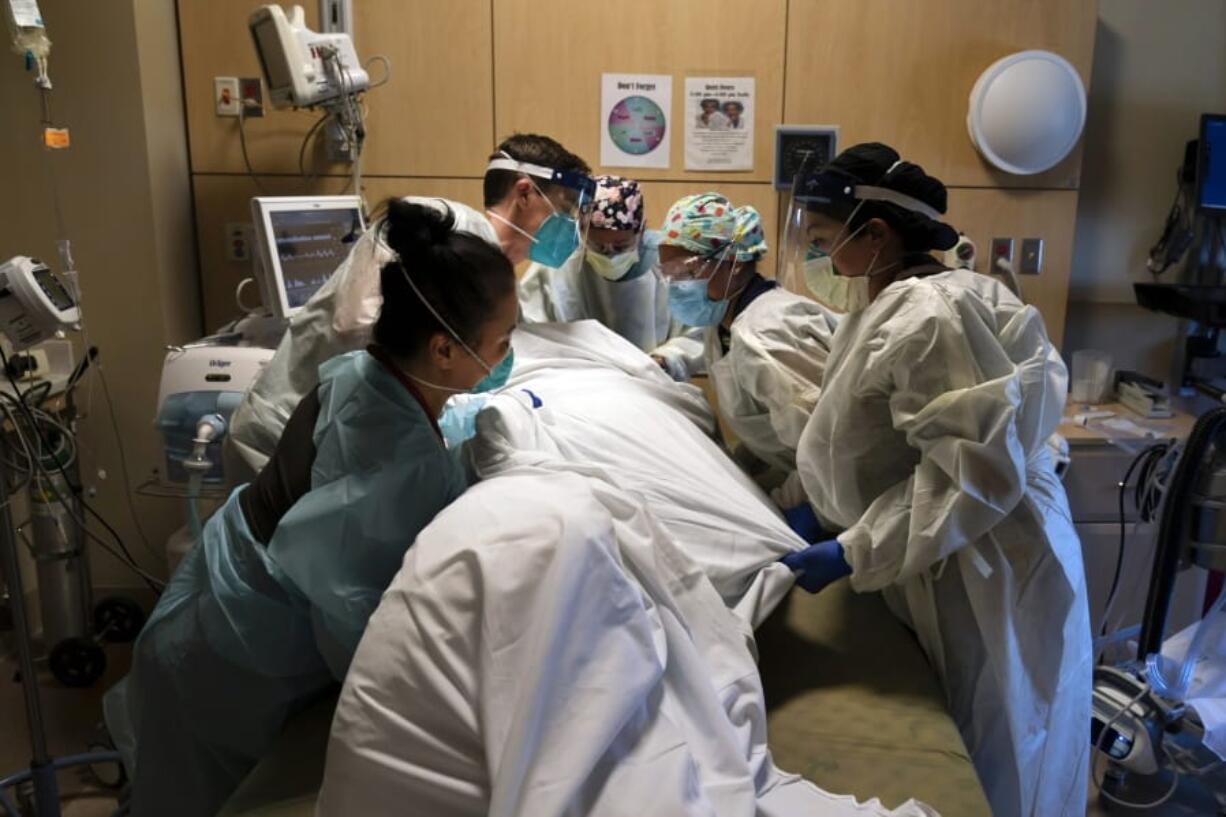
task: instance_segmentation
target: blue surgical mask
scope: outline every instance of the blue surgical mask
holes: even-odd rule
[[[529,253],[529,259],[548,267],[560,268],[579,246],[579,232],[576,220],[555,211],[544,220],[532,237],[532,243]]]
[[[512,349],[492,370],[470,390],[474,393],[495,391],[502,388],[508,380],[514,364],[514,352]]]
[[[673,281],[668,283],[669,309],[674,318],[684,325],[692,327],[703,327],[716,325],[722,321],[729,304],[728,299],[712,300],[707,294],[708,280],[704,279]]]

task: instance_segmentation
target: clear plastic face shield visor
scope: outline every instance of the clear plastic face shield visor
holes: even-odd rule
[[[529,258],[556,268],[576,249],[585,246],[596,188],[596,182],[587,174],[555,169],[516,160],[505,155],[490,161],[486,170],[504,170],[522,174],[530,179],[538,192],[545,200],[552,212],[529,239],[533,242]]]
[[[694,280],[704,280],[714,277],[726,263],[734,247],[730,246],[706,255],[692,254],[676,258],[666,262],[658,260],[654,270],[658,277],[666,283],[678,283]]]
[[[784,224],[779,261],[779,281],[789,290],[813,297],[836,309],[843,309],[846,299],[835,291],[839,284],[850,285],[850,280],[828,271],[843,245],[856,237],[848,225],[866,201],[884,201],[923,215],[935,221],[941,221],[941,214],[930,206],[908,195],[883,187],[863,184],[840,171],[825,169],[806,162],[794,178]],[[824,216],[823,229],[817,226],[820,211],[849,213],[840,227],[831,231],[829,221],[838,219],[829,215]],[[814,268],[825,263],[827,281],[814,292]]]

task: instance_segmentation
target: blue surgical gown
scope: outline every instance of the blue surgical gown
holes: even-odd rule
[[[314,432],[315,453],[309,490],[285,513],[266,548],[251,533],[235,492],[205,526],[201,540],[174,575],[137,642],[130,674],[106,695],[106,717],[133,780],[132,815],[213,815],[271,745],[288,717],[342,678],[367,622],[419,531],[465,489],[464,469],[443,444],[432,421],[403,381],[363,350],[337,357],[320,367],[320,410]]]

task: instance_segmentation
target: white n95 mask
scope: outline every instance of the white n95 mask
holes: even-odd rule
[[[828,254],[817,257],[806,259],[803,264],[803,275],[806,286],[816,299],[835,310],[850,313],[864,309],[870,303],[869,290],[869,279],[868,275],[855,277],[841,276],[835,270],[832,259]]]

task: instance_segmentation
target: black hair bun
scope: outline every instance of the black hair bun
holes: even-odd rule
[[[858,183],[866,185],[879,185],[891,167],[900,160],[900,155],[890,146],[880,143],[862,143],[851,147],[843,151],[829,163],[828,168],[838,171],[854,178]]]
[[[830,162],[827,167],[853,177],[859,184],[887,188],[919,200],[943,215],[947,211],[948,199],[947,189],[941,181],[929,175],[917,164],[900,160],[898,152],[889,146],[881,143],[862,143],[847,149]],[[949,225],[889,204],[875,203],[879,211],[903,234],[909,247],[943,250],[952,248],[958,241],[958,233]]]
[[[947,194],[945,186],[937,179],[929,175],[917,164],[900,160],[900,156],[892,147],[879,143],[864,143],[852,147],[841,153],[830,163],[830,167],[852,176],[861,184],[888,188],[912,197],[943,213],[947,211]]]
[[[416,203],[394,198],[387,203],[387,215],[381,223],[381,238],[398,257],[383,264],[380,269],[382,305],[372,333],[374,342],[396,358],[410,358],[426,349],[432,337],[441,333],[475,347],[479,344],[483,328],[504,301],[515,297],[515,270],[499,247],[467,231],[455,232],[456,210],[443,200]]]
[[[454,215],[448,207],[441,211],[432,207],[406,201],[402,199],[394,199],[388,203],[386,237],[388,245],[402,258],[419,257],[446,243],[450,238],[455,222]]]
[[[920,166],[907,162],[901,162],[880,185],[912,197],[928,205],[942,214],[947,211],[947,190],[940,181],[926,174]]]

